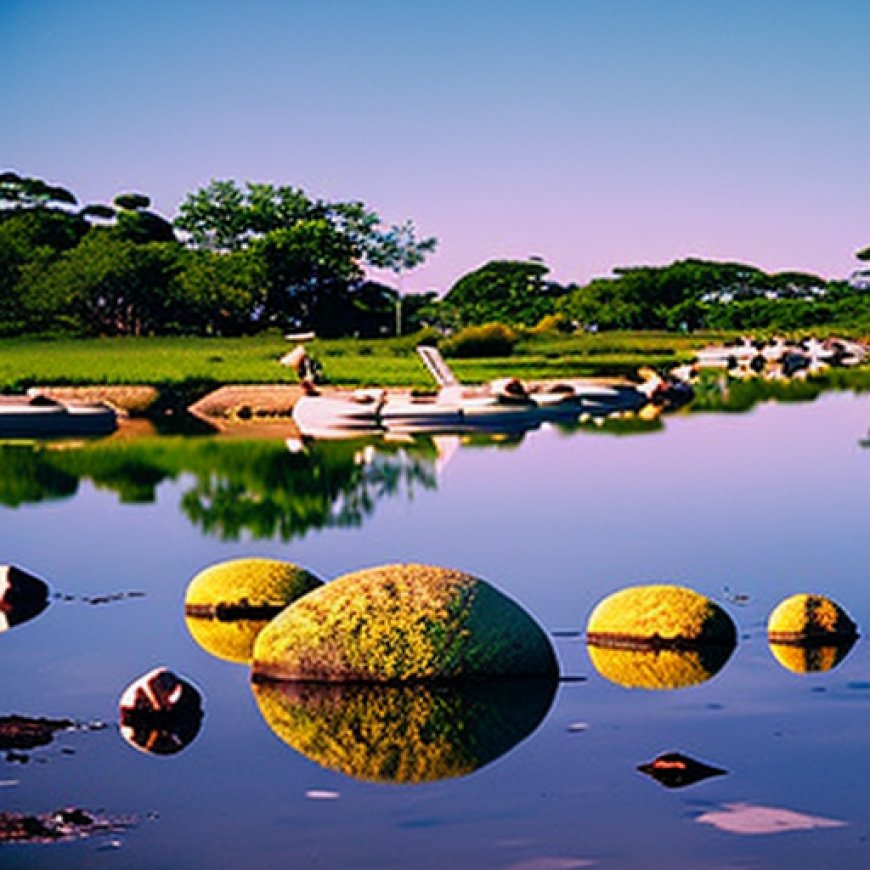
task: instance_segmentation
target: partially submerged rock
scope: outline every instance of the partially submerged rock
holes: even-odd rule
[[[771,643],[806,645],[828,645],[854,641],[858,636],[857,626],[844,609],[831,599],[824,596],[815,594],[799,593],[784,600],[771,612],[768,622],[768,638]]]
[[[246,558],[219,563],[200,572],[188,586],[185,603],[186,624],[194,640],[210,654],[222,659],[239,663],[249,663],[252,657],[254,643],[259,633],[270,620],[296,599],[323,585],[323,581],[299,566],[279,560],[260,558]]]
[[[686,587],[664,584],[654,584],[625,588],[605,598],[594,609],[587,623],[587,640],[590,645],[625,649],[676,648],[689,649],[704,645],[718,645],[733,648],[736,643],[736,629],[730,617],[721,607],[710,599]]]
[[[49,587],[44,581],[15,566],[3,565],[0,569],[0,632],[25,622],[37,616],[47,608],[49,601]]]
[[[415,564],[384,566],[348,574],[302,597],[276,617],[260,634],[254,648],[253,676],[255,680],[282,680],[396,683],[536,675],[554,676],[558,671],[555,656],[547,635],[522,608],[486,582],[456,570]]]
[[[131,745],[150,754],[167,755],[177,753],[191,743],[198,734],[203,716],[201,694],[192,684],[163,667],[158,667],[133,682],[124,692],[119,702],[121,734]]]
[[[402,685],[285,683],[254,684],[254,692],[264,719],[278,737],[299,752],[323,766],[365,781],[419,783],[468,775],[507,752],[536,729],[548,711],[555,692],[556,680],[523,679],[451,684]]]
[[[637,769],[654,779],[667,788],[679,788],[694,784],[709,778],[728,774],[725,770],[711,766],[677,752],[669,752],[658,756],[653,761],[639,765]]]

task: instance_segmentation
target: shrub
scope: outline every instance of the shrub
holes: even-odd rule
[[[463,329],[440,344],[445,355],[458,358],[473,358],[503,356],[507,356],[511,354],[518,339],[518,334],[508,326],[498,323],[492,323],[479,326],[473,326]]]

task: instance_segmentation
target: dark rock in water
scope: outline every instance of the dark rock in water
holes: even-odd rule
[[[120,701],[120,722],[122,736],[135,747],[150,754],[164,755],[175,754],[193,742],[199,732],[203,716],[201,693],[189,683],[164,667],[159,667],[135,681],[124,692]]]
[[[91,813],[80,808],[66,808],[55,812],[37,815],[31,815],[14,812],[0,812],[0,843],[52,843],[67,840],[79,839],[100,833],[115,832],[126,829],[132,823],[128,820],[112,819]]]
[[[694,784],[708,778],[727,774],[727,771],[700,762],[679,753],[672,752],[662,754],[651,762],[639,765],[637,769],[651,777],[661,784],[668,788],[679,788]]]
[[[44,581],[14,566],[0,566],[0,632],[25,622],[37,616],[45,610],[49,602],[49,587]]]
[[[73,729],[76,723],[70,720],[63,719],[55,720],[44,718],[31,718],[14,714],[8,716],[0,717],[0,750],[27,750],[47,745],[51,743],[56,732]]]

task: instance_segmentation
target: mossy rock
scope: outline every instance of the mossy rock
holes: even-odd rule
[[[534,678],[451,684],[402,685],[287,683],[254,684],[254,693],[264,719],[275,734],[292,748],[324,767],[367,781],[413,784],[466,776],[504,754],[535,730],[549,710],[555,691],[556,679]]]
[[[263,558],[242,558],[212,565],[195,576],[188,586],[185,598],[185,614],[192,617],[211,618],[227,621],[235,619],[270,619],[299,597],[323,585],[321,580],[303,568],[285,561]]]
[[[783,600],[772,612],[768,620],[768,638],[771,643],[784,644],[830,644],[855,639],[858,635],[856,624],[836,602],[822,595],[800,593]]]
[[[557,665],[552,646],[545,633],[523,609],[485,581],[456,570],[413,564],[383,566],[348,574],[299,599],[277,617],[260,633],[254,649],[253,679],[346,682],[394,682],[469,679],[533,675],[556,675]]]
[[[710,599],[690,589],[678,585],[654,584],[625,588],[605,598],[593,610],[587,624],[587,641],[593,645],[631,649],[662,648],[691,648],[701,645],[721,645],[732,648],[736,643],[736,629],[730,617],[721,607]]]
[[[239,664],[248,664],[252,661],[254,645],[258,635],[269,623],[270,619],[242,619],[226,620],[186,616],[185,620],[187,628],[191,636],[204,651],[217,658]]]
[[[710,679],[721,670],[732,654],[734,647],[721,644],[707,644],[694,649],[634,649],[588,646],[588,652],[591,662],[601,676],[613,683],[626,688],[653,690],[673,690],[698,685]]]
[[[820,673],[832,670],[844,660],[854,645],[855,637],[836,644],[794,644],[770,643],[770,649],[773,656],[779,664],[789,671],[800,674],[815,673]]]

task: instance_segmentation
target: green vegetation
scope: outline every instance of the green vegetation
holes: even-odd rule
[[[115,493],[123,503],[146,503],[154,501],[161,482],[183,479],[180,509],[192,523],[207,534],[234,541],[246,535],[256,539],[291,539],[304,536],[311,529],[359,526],[382,499],[436,487],[434,443],[424,440],[407,445],[379,444],[370,462],[360,461],[364,441],[319,442],[300,454],[289,453],[281,441],[222,441],[210,438],[164,438],[95,441],[75,449],[56,449],[50,444],[0,444],[0,505],[13,506],[72,497],[83,479],[102,490]]]
[[[290,346],[278,333],[270,332],[258,336],[231,338],[162,337],[149,338],[53,339],[14,338],[0,339],[0,390],[16,391],[37,384],[146,384],[161,385],[201,384],[203,388],[226,383],[261,383],[296,382],[295,374],[277,362]],[[569,335],[531,332],[521,333],[511,355],[450,362],[460,379],[472,384],[504,375],[535,379],[600,374],[632,374],[640,365],[669,366],[691,357],[696,349],[724,337],[720,332],[687,336],[652,332]],[[369,340],[318,340],[309,344],[309,352],[321,362],[329,384],[434,387],[413,349],[417,343],[432,336],[428,332],[397,339]]]
[[[549,279],[549,267],[539,258],[489,261],[458,279],[440,300],[436,291],[402,295],[403,275],[422,264],[438,245],[435,237],[420,237],[412,220],[389,226],[361,201],[322,201],[293,186],[218,179],[187,195],[171,221],[152,210],[149,196],[136,192],[119,193],[110,205],[95,203],[81,207],[70,190],[8,171],[0,175],[0,335],[65,334],[80,336],[247,335],[270,329],[311,331],[325,338],[399,336],[428,325],[443,332],[495,323],[542,332],[585,330],[828,330],[870,333],[870,293],[866,289],[866,271],[852,284],[794,271],[769,274],[750,264],[685,259],[663,266],[638,265],[614,268],[612,276],[563,285]],[[392,272],[395,288],[367,279],[368,268]],[[855,256],[870,259],[868,248]]]

